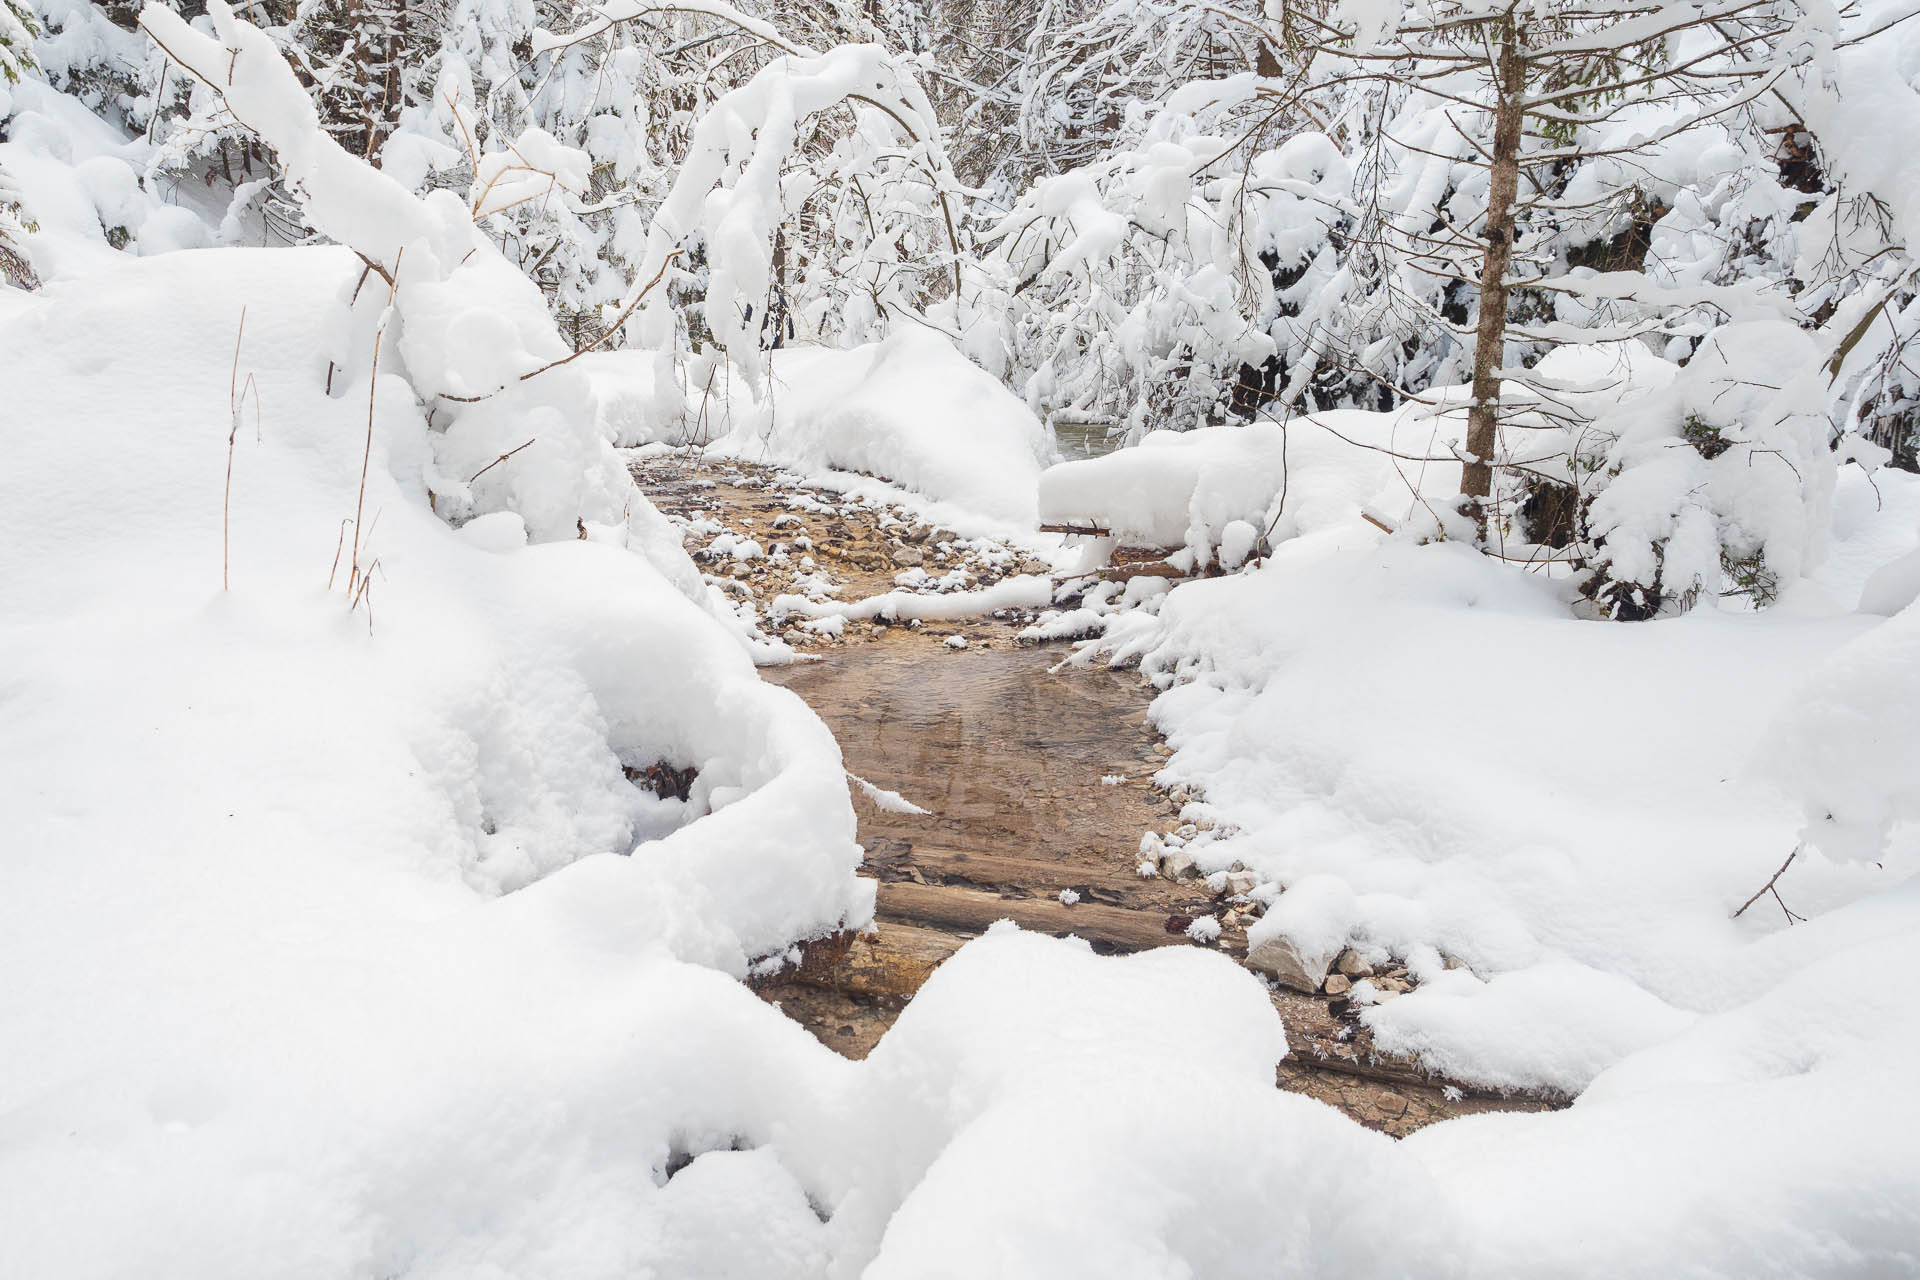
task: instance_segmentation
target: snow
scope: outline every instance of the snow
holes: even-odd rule
[[[1217,955],[1180,948],[1103,961],[1081,944],[1055,944],[1002,925],[938,970],[865,1064],[871,1130],[888,1136],[886,1160],[906,1194],[888,1223],[869,1277],[916,1277],[1186,1274],[1227,1277],[1325,1274],[1328,1270],[1445,1272],[1456,1249],[1449,1223],[1425,1212],[1439,1194],[1419,1166],[1399,1159],[1391,1142],[1353,1126],[1320,1104],[1273,1090],[1273,1064],[1285,1049],[1281,1028],[1258,982]],[[1223,1159],[1220,1124],[1231,1121],[1234,1151]]]
[[[849,773],[848,777],[868,799],[884,812],[911,815],[926,815],[929,811],[909,801],[898,792],[881,787]]]
[[[1387,415],[1350,410],[1304,416],[1285,422],[1148,433],[1139,445],[1100,457],[1056,464],[1042,473],[1039,489],[1040,519],[1049,524],[1088,525],[1107,531],[1123,545],[1190,549],[1202,565],[1217,558],[1235,568],[1246,560],[1264,535],[1274,541],[1336,523],[1369,505],[1408,506],[1410,495],[1405,476],[1428,489],[1458,488],[1458,468],[1446,447],[1462,433],[1456,415],[1434,416],[1431,410],[1415,405]],[[1387,449],[1413,460],[1400,463],[1389,453]]]
[[[871,913],[836,745],[797,698],[759,682],[747,654],[641,556],[586,540],[519,548],[505,512],[470,538],[427,512],[420,472],[429,456],[423,419],[402,386],[381,401],[369,477],[371,598],[354,611],[326,579],[343,517],[354,511],[365,406],[324,396],[320,328],[352,257],[335,249],[165,254],[48,288],[8,316],[14,490],[4,515],[8,583],[5,801],[16,813],[0,928],[14,973],[0,1016],[10,1041],[38,1046],[0,1072],[10,1129],[6,1199],[23,1208],[9,1252],[71,1275],[149,1269],[141,1257],[207,1275],[280,1268],[337,1272],[419,1254],[460,1270],[459,1214],[499,1215],[499,1241],[512,1242],[564,1183],[530,1186],[522,1175],[575,1126],[537,1100],[581,1089],[631,1055],[629,1026],[678,1022],[688,992],[732,989],[686,962],[740,974],[749,959]],[[260,385],[260,426],[248,418],[234,445],[231,592],[219,590],[231,342],[242,303],[249,318],[239,366]],[[621,774],[666,758],[701,768],[690,804],[652,798]],[[634,1171],[619,1163],[578,1185],[616,1196]],[[105,1206],[126,1232],[82,1232],[89,1206]],[[444,1174],[455,1167],[476,1176],[449,1204]],[[571,1040],[581,1052],[542,1063],[538,1045]]]
[[[902,589],[854,601],[816,600],[793,594],[777,596],[768,609],[775,615],[787,614],[816,618],[839,618],[853,620],[884,619],[890,621],[952,621],[977,617],[1005,608],[1037,608],[1052,602],[1054,585],[1050,579],[1036,575],[1014,575],[983,588],[930,595]],[[955,636],[948,639],[962,641],[956,648],[966,648],[964,637]]]
[[[1820,78],[1779,80],[1848,184],[1881,200],[1881,231],[1767,254],[1840,254],[1848,290],[1794,296],[1732,257],[1723,230],[1804,211],[1734,144],[1688,144],[1649,167],[1667,304],[1726,313],[1661,320],[1671,365],[1636,338],[1552,351],[1504,393],[1579,409],[1575,443],[1520,417],[1505,460],[1577,467],[1613,581],[1699,597],[1690,615],[1624,626],[1587,621],[1570,579],[1481,556],[1433,506],[1458,489],[1458,389],[1400,409],[1151,434],[1107,458],[1057,465],[1037,409],[1139,427],[1210,419],[1223,370],[1278,354],[1296,391],[1322,370],[1324,310],[1351,285],[1330,238],[1356,174],[1331,138],[1306,131],[1234,167],[1231,128],[1270,88],[1248,74],[1173,90],[1096,163],[1011,195],[995,263],[1033,286],[1019,296],[978,280],[921,316],[900,287],[812,322],[824,344],[762,350],[773,235],[802,206],[801,124],[857,92],[900,112],[901,132],[861,106],[837,160],[923,172],[919,196],[887,196],[883,242],[957,188],[911,63],[867,45],[815,54],[718,2],[617,4],[543,52],[670,10],[734,25],[782,54],[690,125],[695,145],[638,255],[639,278],[695,284],[723,346],[675,364],[686,296],[661,288],[632,327],[650,348],[569,358],[538,287],[496,247],[504,210],[579,192],[628,118],[599,117],[592,154],[536,124],[478,157],[471,192],[430,191],[448,120],[412,121],[374,169],[334,144],[276,40],[213,0],[203,20],[150,6],[142,22],[196,77],[194,121],[243,120],[333,248],[236,250],[260,186],[214,195],[32,72],[0,89],[1,157],[41,291],[0,290],[9,450],[0,519],[0,795],[11,833],[0,866],[0,1176],[8,1267],[33,1276],[751,1276],[1894,1275],[1920,1270],[1920,1107],[1906,1078],[1920,1049],[1920,605],[1920,484],[1866,440],[1868,365],[1897,390],[1895,296],[1920,201],[1883,128],[1914,103],[1912,40],[1810,48]],[[889,814],[927,811],[850,773],[820,719],[753,671],[756,647],[628,474],[620,447],[687,445],[763,460],[1054,563],[973,591],[919,572],[865,601],[781,597],[773,608],[823,636],[866,618],[957,624],[997,610],[1041,611],[1024,640],[1106,632],[1080,655],[1142,665],[1173,753],[1153,780],[1182,800],[1175,833],[1140,838],[1138,875],[1191,866],[1260,915],[1248,940],[1404,962],[1414,987],[1362,980],[1351,1000],[1376,1045],[1476,1086],[1579,1095],[1562,1111],[1455,1118],[1397,1144],[1273,1083],[1287,1040],[1264,984],[1219,951],[1221,918],[1199,915],[1182,945],[1122,959],[999,924],[944,963],[863,1063],[840,1059],[741,982],[798,961],[800,943],[872,923],[850,788]],[[1473,223],[1467,130],[1434,111],[1406,139],[1433,152],[1380,193],[1405,228]],[[1232,577],[1087,585],[1036,523],[1090,523]],[[1635,307],[1646,273],[1572,273],[1543,333],[1656,333]],[[103,59],[140,72],[145,40],[62,0],[41,62],[75,78]],[[1771,607],[1719,599],[1726,562],[1758,558],[1779,582]],[[737,564],[784,556],[779,539],[719,536],[701,554]],[[1338,10],[1366,44],[1393,25],[1392,3],[1354,0]],[[1572,173],[1566,201],[1605,203],[1617,182],[1589,164]],[[637,785],[656,764],[697,769],[685,801]],[[1458,373],[1458,346],[1419,351],[1428,386]],[[0,4],[0,49],[25,38]],[[1804,223],[1843,220],[1831,196]]]
[[[0,1189],[15,1210],[8,1251],[31,1270],[71,1275],[301,1273],[700,1274],[977,1273],[982,1248],[1028,1275],[1075,1249],[1132,1268],[1172,1251],[1206,1267],[1224,1260],[1222,1240],[1181,1215],[1140,1212],[1118,1236],[1095,1206],[1110,1162],[1139,1168],[1133,1198],[1144,1210],[1167,1166],[1221,1182],[1250,1216],[1269,1183],[1319,1148],[1275,1142],[1256,1179],[1223,1173],[1182,1113],[1143,1107],[1145,1080],[1192,1077],[1278,1135],[1300,1125],[1362,1168],[1389,1164],[1389,1144],[1270,1086],[1285,1041],[1258,983],[1224,959],[1175,952],[1114,961],[1051,939],[995,935],[944,966],[866,1065],[845,1063],[732,980],[750,959],[870,913],[836,746],[798,699],[758,681],[744,652],[639,554],[588,539],[529,545],[519,517],[499,511],[452,530],[425,509],[425,425],[403,388],[378,401],[367,505],[378,513],[371,615],[324,582],[341,515],[354,507],[364,406],[324,396],[317,336],[351,258],[338,250],[211,250],[144,259],[48,289],[11,313],[18,500],[7,508],[9,713],[0,734],[15,833],[0,912],[9,983],[0,1006],[9,1041],[37,1046],[0,1070]],[[231,591],[218,589],[230,347],[202,340],[248,309],[240,366],[260,384],[261,424],[235,442]],[[1335,1249],[1378,1232],[1313,1210],[1331,1191],[1265,1230],[1285,1250]],[[619,771],[660,759],[695,762],[701,771],[688,806],[642,794]],[[72,398],[96,351],[114,351],[113,373]],[[982,1191],[1013,1164],[1042,1182]],[[1269,1274],[1265,1253],[1243,1256],[1245,1274]],[[118,495],[105,518],[86,491]],[[671,1152],[698,1156],[667,1180]],[[980,1236],[979,1214],[1010,1228]]]
[[[1259,925],[1329,954],[1350,937],[1371,940],[1404,957],[1457,955],[1491,983],[1422,989],[1368,1017],[1386,1045],[1420,1051],[1435,1066],[1469,1080],[1578,1088],[1639,1038],[1671,1034],[1677,1015],[1713,1011],[1734,988],[1755,919],[1730,925],[1725,916],[1765,880],[1795,843],[1794,801],[1756,775],[1749,758],[1804,672],[1868,629],[1859,617],[1705,614],[1650,629],[1592,626],[1571,618],[1565,589],[1550,579],[1511,573],[1455,545],[1406,547],[1355,525],[1287,542],[1254,574],[1176,587],[1154,619],[1135,615],[1100,642],[1172,685],[1153,710],[1176,750],[1161,781],[1200,787],[1208,817],[1239,832],[1209,846],[1219,866],[1235,858],[1288,889]],[[1598,1057],[1572,1036],[1559,1062],[1541,1062],[1501,1008],[1518,1001],[1544,1026],[1590,1004],[1607,1025]],[[1865,870],[1818,860],[1792,883],[1803,912],[1892,885],[1907,861]],[[1458,995],[1461,1039],[1442,1041],[1417,1015]],[[1626,980],[1641,996],[1613,1001],[1581,973]],[[1486,715],[1487,700],[1506,693],[1532,709],[1524,718]],[[1579,762],[1532,743],[1577,734]],[[1411,725],[1448,725],[1443,747]],[[1496,975],[1538,970],[1530,983],[1503,984]]]

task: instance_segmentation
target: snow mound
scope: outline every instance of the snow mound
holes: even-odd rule
[[[774,353],[770,422],[764,428],[767,446],[775,456],[801,464],[869,472],[919,492],[1028,528],[1036,523],[1035,489],[1048,446],[1040,423],[1026,406],[934,331],[909,327],[879,343],[848,350],[792,349]]]
[[[1040,520],[1050,524],[1089,524],[1106,530],[1123,544],[1167,549],[1188,547],[1203,564],[1219,556],[1239,564],[1270,529],[1273,542],[1346,520],[1367,505],[1406,506],[1408,491],[1403,472],[1429,491],[1459,483],[1457,462],[1402,462],[1398,473],[1386,448],[1417,457],[1449,458],[1445,447],[1461,430],[1452,417],[1430,418],[1418,406],[1390,413],[1331,411],[1288,421],[1148,433],[1139,444],[1101,457],[1056,464],[1042,474],[1039,486]]]
[[[617,443],[629,446],[662,441],[709,446],[718,453],[758,461],[775,461],[807,472],[825,469],[866,473],[1016,530],[1031,530],[1037,522],[1036,485],[1052,448],[1042,425],[1026,406],[934,330],[909,327],[880,342],[843,350],[796,346],[768,353],[773,371],[765,398],[755,400],[737,387],[730,397],[718,381],[689,387],[683,407],[679,390],[647,353],[615,352],[587,358],[605,407],[606,428]]]
[[[504,511],[459,534],[427,510],[430,432],[407,384],[384,375],[376,388],[370,441],[366,393],[327,398],[322,336],[354,259],[343,250],[172,253],[49,287],[7,321],[4,342],[21,360],[12,382],[16,496],[1,517],[14,600],[6,642],[14,679],[41,692],[6,720],[12,791],[36,817],[19,834],[74,875],[171,899],[175,859],[267,860],[298,884],[345,859],[377,878],[405,871],[435,886],[440,911],[552,876],[544,891],[687,958],[743,973],[748,959],[867,916],[872,891],[857,880],[852,810],[831,734],[795,697],[760,683],[744,650],[643,555],[589,538],[526,546],[519,518]],[[688,799],[663,799],[628,780],[658,762],[699,771]],[[49,939],[52,954],[86,946],[137,966],[146,931],[129,928],[111,944]],[[220,919],[218,898],[182,908],[220,935],[267,926]],[[356,509],[365,513],[357,560],[369,583],[349,607]],[[231,485],[226,592],[222,591],[223,502],[231,431]],[[86,492],[118,494],[106,512]]]
[[[1176,750],[1160,777],[1204,794],[1203,816],[1233,833],[1209,845],[1207,869],[1237,859],[1285,889],[1260,927],[1328,955],[1350,938],[1405,958],[1422,985],[1366,1013],[1379,1042],[1469,1081],[1577,1091],[1611,1065],[1752,994],[1750,938],[1784,923],[1776,908],[1731,923],[1729,913],[1764,883],[1799,838],[1802,793],[1814,793],[1875,849],[1904,809],[1862,801],[1912,760],[1905,682],[1888,683],[1902,645],[1893,623],[1852,649],[1871,617],[1716,611],[1648,627],[1582,622],[1571,617],[1566,584],[1512,570],[1453,543],[1415,548],[1350,523],[1286,543],[1253,574],[1180,586],[1164,598],[1158,617],[1125,616],[1101,643],[1117,659],[1135,659],[1165,687],[1152,713]],[[1910,839],[1880,867],[1811,856],[1794,871],[1787,898],[1803,915],[1883,889],[1917,866]],[[1809,692],[1811,721],[1785,740],[1860,745],[1790,767],[1804,785],[1784,789],[1754,769],[1749,758],[1808,670],[1826,666],[1830,693]],[[1442,955],[1466,961],[1472,973],[1442,973]],[[1580,743],[1572,755],[1545,746],[1566,734]],[[1448,725],[1444,744],[1409,726]]]
[[[1434,1184],[1387,1139],[1360,1129],[1321,1104],[1273,1089],[1273,1069],[1286,1044],[1262,985],[1217,954],[1182,947],[1105,960],[1079,942],[1057,943],[1002,925],[955,956],[935,974],[865,1064],[863,1122],[887,1139],[872,1145],[887,1173],[861,1176],[873,1192],[899,1194],[869,1278],[1187,1275],[1229,1278],[1355,1274],[1448,1274],[1460,1250]]]

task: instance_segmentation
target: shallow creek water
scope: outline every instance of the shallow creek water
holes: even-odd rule
[[[1231,903],[1199,877],[1175,881],[1138,874],[1141,836],[1177,826],[1179,805],[1153,782],[1167,751],[1146,719],[1153,690],[1137,673],[1077,668],[1055,671],[1068,649],[1017,644],[1018,621],[983,619],[910,627],[851,624],[840,638],[809,640],[810,660],[761,672],[806,699],[835,733],[850,771],[929,810],[923,815],[888,813],[855,791],[866,875],[878,881],[877,929],[808,945],[802,963],[756,985],[831,1048],[863,1058],[938,964],[997,920],[1010,917],[1026,929],[1081,937],[1105,953],[1190,944],[1185,925],[1205,914],[1225,919]],[[935,547],[940,537],[896,523],[904,515],[841,503],[823,515],[818,498],[796,502],[793,476],[679,457],[635,470],[643,486],[689,527],[689,546],[697,552],[716,527],[765,534],[782,511],[803,513],[804,525],[784,524],[781,537],[810,537],[805,572],[831,574],[847,600],[889,589],[901,546]],[[1278,1084],[1339,1107],[1363,1123],[1396,1134],[1463,1112],[1544,1105],[1457,1090],[1408,1063],[1377,1056],[1351,1013],[1319,996],[1276,988],[1273,996],[1292,1050],[1277,1072]],[[713,574],[739,597],[765,601],[790,587],[797,569],[757,561]],[[1236,958],[1245,955],[1245,929],[1229,926],[1213,946]]]
[[[867,874],[880,881],[877,934],[803,967],[802,980],[774,983],[764,992],[829,1045],[852,1056],[865,1056],[938,961],[996,918],[1011,917],[1026,928],[1085,937],[1100,951],[1130,951],[1158,945],[1189,945],[1182,928],[1190,918],[1222,911],[1203,880],[1172,882],[1137,874],[1139,836],[1174,824],[1177,806],[1151,783],[1164,751],[1146,720],[1150,688],[1133,672],[1052,669],[1065,652],[1015,646],[1007,630],[963,627],[970,648],[954,652],[933,635],[896,628],[868,643],[844,647],[813,663],[764,673],[803,696],[836,732],[850,770],[931,810],[926,816],[889,813],[857,797]],[[1400,1135],[1449,1115],[1542,1104],[1455,1091],[1406,1064],[1380,1060],[1322,998],[1277,989],[1272,995],[1294,1052],[1277,1073],[1280,1086],[1327,1101],[1372,1127]],[[1235,929],[1218,944],[1231,954],[1244,954],[1244,933]],[[1062,889],[1072,889],[1080,901],[1063,905]]]
[[[930,638],[895,629],[890,637],[829,654],[820,662],[765,671],[764,676],[799,693],[836,729],[849,770],[930,810],[930,815],[863,814],[862,836],[872,861],[907,860],[921,846],[985,854],[1015,851],[1038,871],[1059,863],[1059,889],[1074,887],[1075,880],[1116,881],[1116,869],[1139,881],[1126,855],[1149,825],[1163,820],[1169,806],[1148,787],[1161,758],[1146,723],[1144,686],[1136,675],[1101,670],[1050,674],[1064,653],[981,638],[976,627],[969,649],[956,652]]]

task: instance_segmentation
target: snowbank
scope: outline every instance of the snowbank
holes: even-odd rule
[[[3,342],[20,360],[10,386],[14,458],[5,513],[11,671],[35,695],[8,717],[9,789],[35,818],[20,833],[35,871],[107,885],[133,910],[146,892],[173,901],[177,858],[289,875],[289,890],[343,858],[369,876],[419,881],[400,896],[435,915],[550,875],[547,894],[578,897],[589,917],[626,913],[622,930],[731,971],[798,938],[867,918],[851,812],[831,735],[794,697],[759,682],[745,653],[644,557],[588,539],[529,546],[519,517],[503,511],[455,532],[427,511],[423,473],[432,458],[423,416],[404,382],[383,379],[376,396],[360,564],[372,582],[350,612],[345,590],[367,423],[365,394],[326,398],[319,337],[352,257],[341,251],[214,251],[168,255],[47,289],[11,316]],[[700,769],[690,803],[657,799],[622,775],[661,761]],[[230,593],[220,591],[230,384],[246,382],[232,449]],[[217,934],[267,926],[220,919],[217,902],[181,902]],[[103,943],[74,937],[45,940],[50,954]],[[139,947],[146,931],[129,927],[113,947]],[[247,308],[235,379],[232,341]],[[115,495],[104,510],[87,493]]]
[[[770,353],[773,376],[766,396],[758,401],[717,373],[713,384],[689,388],[683,411],[675,390],[665,391],[655,360],[643,353],[618,352],[589,358],[588,366],[606,408],[606,428],[617,443],[629,446],[661,441],[707,445],[719,453],[812,471],[824,468],[867,473],[1021,531],[1037,523],[1036,486],[1051,447],[1043,427],[1026,406],[934,331],[910,325],[883,341],[846,350],[795,346]]]
[[[1177,752],[1164,776],[1203,788],[1206,813],[1242,833],[1211,846],[1212,860],[1240,859],[1283,886],[1323,873],[1351,887],[1342,931],[1437,970],[1441,954],[1465,959],[1473,973],[1451,975],[1368,1014],[1381,1039],[1468,1079],[1507,1086],[1546,1085],[1577,1090],[1624,1052],[1669,1037],[1690,1015],[1716,1010],[1737,990],[1750,936],[1774,927],[1759,912],[1735,925],[1727,914],[1764,881],[1796,842],[1797,804],[1747,767],[1753,748],[1803,672],[1871,625],[1862,617],[1711,612],[1651,628],[1573,621],[1564,585],[1503,567],[1456,545],[1410,547],[1351,526],[1284,543],[1256,574],[1176,588],[1154,618],[1123,623],[1105,642],[1171,686],[1154,707]],[[1817,861],[1795,879],[1791,896],[1803,914],[1890,885],[1897,872]],[[1448,725],[1444,743],[1409,728]]]
[[[1347,519],[1363,507],[1378,505],[1396,512],[1408,506],[1407,476],[1426,493],[1458,488],[1458,468],[1447,448],[1462,432],[1452,415],[1436,418],[1417,406],[1390,413],[1335,411],[1296,418],[1290,421],[1148,433],[1139,444],[1101,457],[1056,464],[1042,474],[1039,486],[1039,517],[1048,524],[1089,524],[1109,531],[1121,544],[1193,551],[1201,564],[1214,559],[1215,549],[1234,542],[1228,527],[1238,522],[1275,541]]]
[[[1034,575],[1016,575],[979,589],[937,594],[898,590],[852,601],[814,599],[794,594],[778,595],[769,607],[770,612],[816,618],[841,618],[858,621],[883,618],[889,621],[954,621],[980,617],[997,610],[1012,608],[1042,608],[1052,603],[1055,585],[1051,579]]]
[[[766,448],[781,461],[873,473],[920,492],[1027,528],[1037,523],[1035,489],[1049,447],[1042,427],[1029,409],[994,379],[970,363],[942,335],[910,325],[884,341],[846,351],[797,348],[774,353],[770,422],[758,430]]]

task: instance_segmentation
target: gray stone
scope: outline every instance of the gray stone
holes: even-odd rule
[[[1291,940],[1283,936],[1274,936],[1266,939],[1250,949],[1246,962],[1248,966],[1271,976],[1282,985],[1310,994],[1318,992],[1327,975],[1331,957],[1320,955],[1303,955]]]
[[[1159,864],[1160,875],[1170,880],[1178,880],[1194,873],[1195,863],[1193,857],[1183,849],[1170,849],[1161,856]]]
[[[1370,977],[1375,973],[1373,968],[1355,949],[1348,948],[1341,953],[1336,965],[1340,973],[1351,979]]]
[[[901,547],[892,552],[892,560],[894,564],[904,567],[915,567],[923,565],[925,557],[920,550],[910,547]]]
[[[1241,870],[1229,872],[1226,877],[1226,892],[1233,895],[1246,895],[1251,893],[1257,884],[1257,877],[1250,871]]]
[[[1328,996],[1338,996],[1347,994],[1353,985],[1350,978],[1340,973],[1328,974],[1324,982],[1323,989]]]

